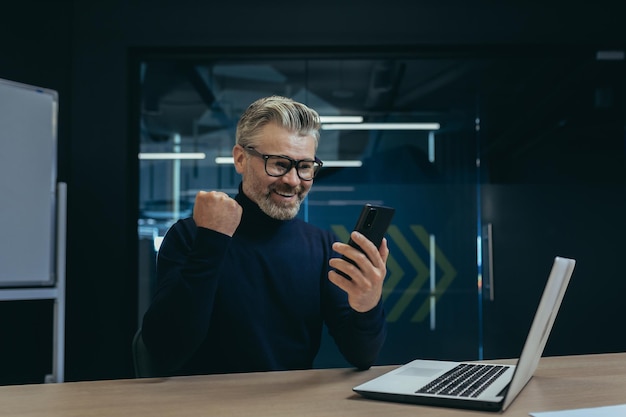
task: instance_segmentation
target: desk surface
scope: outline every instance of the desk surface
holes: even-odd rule
[[[398,416],[457,416],[492,415],[488,413],[376,401],[362,398],[351,391],[352,387],[390,370],[394,366],[384,366],[360,372],[349,369],[334,369],[148,379],[115,380],[0,387],[0,414],[14,417],[29,416],[131,416],[135,417],[178,416],[291,416],[393,417]],[[536,374],[506,412],[506,416],[526,416],[532,412],[622,404],[626,402],[626,353],[542,358]]]

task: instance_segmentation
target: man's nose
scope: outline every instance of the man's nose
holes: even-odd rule
[[[289,171],[282,176],[283,180],[288,183],[292,185],[299,185],[301,180],[298,175],[297,170],[295,166],[293,166]]]

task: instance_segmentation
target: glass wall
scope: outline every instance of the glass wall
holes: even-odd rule
[[[300,214],[303,219],[334,232],[345,241],[364,202],[396,206],[397,212],[388,235],[391,253],[384,295],[391,336],[380,362],[395,362],[419,354],[423,356],[477,357],[478,337],[476,242],[476,148],[477,144],[476,71],[481,63],[448,59],[373,58],[343,59],[261,59],[223,58],[218,56],[211,59],[167,59],[145,60],[141,67],[140,208],[139,226],[141,253],[140,315],[144,312],[154,285],[154,254],[164,233],[176,219],[190,215],[196,191],[214,189],[236,194],[240,179],[229,160],[235,139],[235,128],[239,115],[254,99],[273,94],[289,96],[316,109],[324,119],[318,154],[325,164]],[[324,344],[318,366],[342,365],[331,343]],[[463,331],[462,342],[447,344],[445,335],[454,329]]]
[[[139,135],[140,150],[139,243],[140,247],[139,322],[155,287],[154,260],[161,239],[172,222],[191,214],[195,194],[200,190],[221,190],[234,197],[240,180],[229,159],[235,142],[235,127],[241,113],[254,99],[274,94],[289,96],[316,109],[324,119],[318,154],[325,163],[299,215],[306,221],[331,230],[345,241],[364,202],[393,206],[398,210],[387,236],[391,252],[384,294],[390,334],[379,363],[399,363],[414,358],[476,359],[484,357],[484,328],[492,329],[484,311],[492,309],[490,273],[482,268],[494,259],[483,259],[486,226],[494,223],[492,185],[569,179],[574,185],[580,182],[570,158],[558,157],[559,144],[570,141],[580,131],[560,129],[559,123],[581,122],[563,94],[581,74],[598,65],[598,59],[578,54],[557,57],[547,54],[440,53],[436,55],[344,54],[278,54],[274,53],[250,55],[188,54],[145,57],[139,67]],[[606,179],[624,173],[623,132],[604,135],[613,148],[611,169],[597,162],[591,177]],[[623,91],[610,86],[605,78],[588,100],[599,110],[594,120],[605,129],[609,121],[597,119],[602,108],[620,106]],[[331,342],[325,339],[317,366],[345,366]],[[522,326],[515,334],[523,332],[531,310],[521,315]],[[603,76],[595,74],[592,81],[601,83]],[[496,348],[488,356],[501,356]],[[613,118],[623,120],[623,113]]]

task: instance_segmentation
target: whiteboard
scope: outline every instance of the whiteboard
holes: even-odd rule
[[[57,91],[0,79],[0,287],[25,287],[55,285],[55,269],[56,167],[58,96]]]

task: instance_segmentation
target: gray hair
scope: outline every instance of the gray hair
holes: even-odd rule
[[[272,122],[291,131],[303,136],[312,135],[315,139],[315,145],[317,149],[319,139],[320,119],[318,113],[314,110],[301,103],[295,101],[289,98],[278,96],[271,96],[255,100],[246,110],[241,117],[237,125],[236,136],[236,143],[243,147],[254,145],[254,140],[264,126]]]

